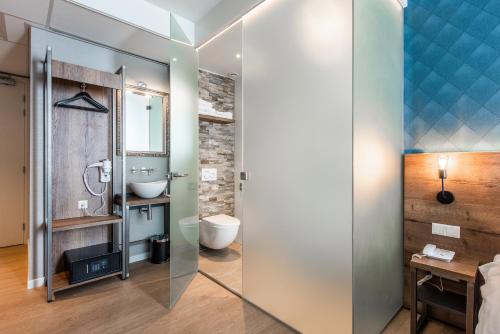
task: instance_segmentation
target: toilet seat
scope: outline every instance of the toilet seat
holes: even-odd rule
[[[216,228],[220,228],[237,226],[241,225],[239,219],[224,214],[220,214],[218,215],[203,218],[202,221],[208,225],[208,226]]]

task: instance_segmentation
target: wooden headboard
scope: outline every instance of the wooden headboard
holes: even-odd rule
[[[477,259],[482,263],[491,262],[495,254],[500,254],[500,152],[473,152],[465,153],[407,154],[404,159],[404,239],[405,261],[405,305],[408,306],[409,296],[408,283],[409,271],[408,266],[412,253],[421,252],[426,243],[434,244],[441,248],[452,250],[456,252],[458,256],[464,256]],[[441,190],[441,181],[438,176],[438,158],[444,154],[449,157],[448,172],[448,177],[445,181],[446,190],[451,191],[455,197],[455,201],[447,206],[436,201],[436,194]],[[432,223],[438,223],[461,226],[461,239],[456,239],[442,236],[432,235]],[[442,319],[451,322],[456,322],[446,317]]]

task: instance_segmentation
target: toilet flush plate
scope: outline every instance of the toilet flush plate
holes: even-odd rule
[[[202,168],[202,173],[201,177],[202,181],[217,181],[217,169],[215,168]]]

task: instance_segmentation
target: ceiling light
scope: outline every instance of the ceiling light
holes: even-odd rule
[[[237,53],[236,56],[237,59],[240,59],[241,58],[241,54]]]

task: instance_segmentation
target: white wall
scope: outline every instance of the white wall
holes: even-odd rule
[[[0,70],[5,72],[24,76],[28,75],[27,46],[20,44],[2,40],[0,40]]]
[[[307,333],[349,333],[352,328],[352,59],[352,2],[345,0],[268,0],[243,19],[243,93],[244,169],[249,172],[250,179],[244,183],[243,232],[243,296],[250,301],[298,330]]]

